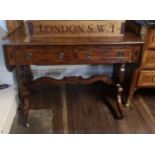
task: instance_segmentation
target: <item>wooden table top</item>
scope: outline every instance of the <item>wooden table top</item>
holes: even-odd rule
[[[3,42],[6,45],[28,45],[39,44],[43,44],[60,45],[64,45],[71,44],[69,45],[80,44],[89,44],[87,45],[94,44],[100,44],[105,45],[114,44],[143,44],[144,42],[137,36],[129,32],[126,32],[122,38],[120,37],[83,37],[34,37],[36,38],[29,36],[31,35],[26,34],[24,30],[23,32],[23,29],[17,29],[16,31],[4,39]]]

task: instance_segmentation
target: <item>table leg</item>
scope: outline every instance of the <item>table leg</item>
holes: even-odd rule
[[[117,105],[119,113],[119,118],[123,118],[123,109],[124,111],[123,99],[122,94],[123,96],[123,86],[122,85],[124,81],[125,73],[125,64],[121,64],[119,67],[119,79],[116,84],[117,90]]]
[[[30,71],[30,67],[26,65],[22,65],[24,66],[17,66],[16,68],[17,74],[19,95],[20,100],[21,104],[20,103],[21,109],[21,113],[20,113],[22,121],[23,124],[27,127],[29,127],[28,121],[28,117],[30,102],[30,84],[31,86],[30,82],[32,81],[32,75]]]
[[[134,95],[134,93],[137,88],[136,84],[137,85],[138,76],[140,71],[140,69],[134,69],[132,74],[131,83],[130,81],[131,84],[130,85],[129,94],[127,102],[125,106],[128,107],[132,106],[131,105],[132,100]]]

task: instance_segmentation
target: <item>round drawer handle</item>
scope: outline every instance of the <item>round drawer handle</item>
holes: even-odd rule
[[[137,58],[139,53],[139,50],[136,50],[135,53],[135,58]]]
[[[155,82],[155,76],[152,77],[152,82]]]
[[[31,60],[33,55],[30,51],[28,54],[27,52],[27,56],[26,56],[28,60]]]
[[[59,59],[64,59],[64,53],[62,52],[60,53],[59,54]]]
[[[90,50],[87,55],[88,60],[89,59],[92,59],[93,58],[92,53]]]
[[[124,56],[124,53],[122,52],[117,52],[116,56],[119,58]]]

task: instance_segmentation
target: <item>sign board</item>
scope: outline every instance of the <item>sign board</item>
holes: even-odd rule
[[[124,25],[125,21],[121,20],[50,20],[48,21],[44,20],[36,21],[38,20],[34,21],[27,21],[30,35],[34,36],[38,36],[63,37],[111,37],[118,36],[116,37],[123,36],[124,32]]]

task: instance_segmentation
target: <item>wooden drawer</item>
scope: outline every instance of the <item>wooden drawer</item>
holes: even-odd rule
[[[73,52],[72,48],[66,47],[49,47],[43,46],[45,47],[36,48],[32,47],[26,48],[19,48],[21,49],[16,52],[16,60],[18,64],[37,64],[35,65],[44,64],[59,64],[72,63],[74,60]]]
[[[76,53],[78,53],[78,58],[79,62],[96,63],[114,63],[125,62],[127,63],[132,61],[132,55],[133,50],[129,48],[120,48],[116,46],[117,47],[105,47],[99,46],[97,47],[91,47],[76,49]]]
[[[148,34],[148,48],[153,49],[155,49],[155,28],[150,28]]]
[[[34,45],[28,46],[25,45],[21,46],[16,46],[15,49],[12,47],[10,47],[6,50],[8,55],[9,61],[10,64],[13,65],[17,64],[24,65],[29,65],[33,64],[36,65],[40,65],[65,64],[93,64],[114,63],[133,63],[137,61],[139,57],[139,46],[134,45],[130,46],[124,45],[110,45],[112,46],[104,45],[53,45],[44,45],[40,46]],[[13,51],[17,51],[15,55]]]
[[[142,64],[144,67],[155,68],[155,50],[145,50],[144,52],[143,61],[142,59]]]
[[[138,84],[138,86],[147,86],[145,87],[149,86],[147,87],[151,86],[155,86],[155,70],[150,70],[152,71],[141,71],[140,74]]]

